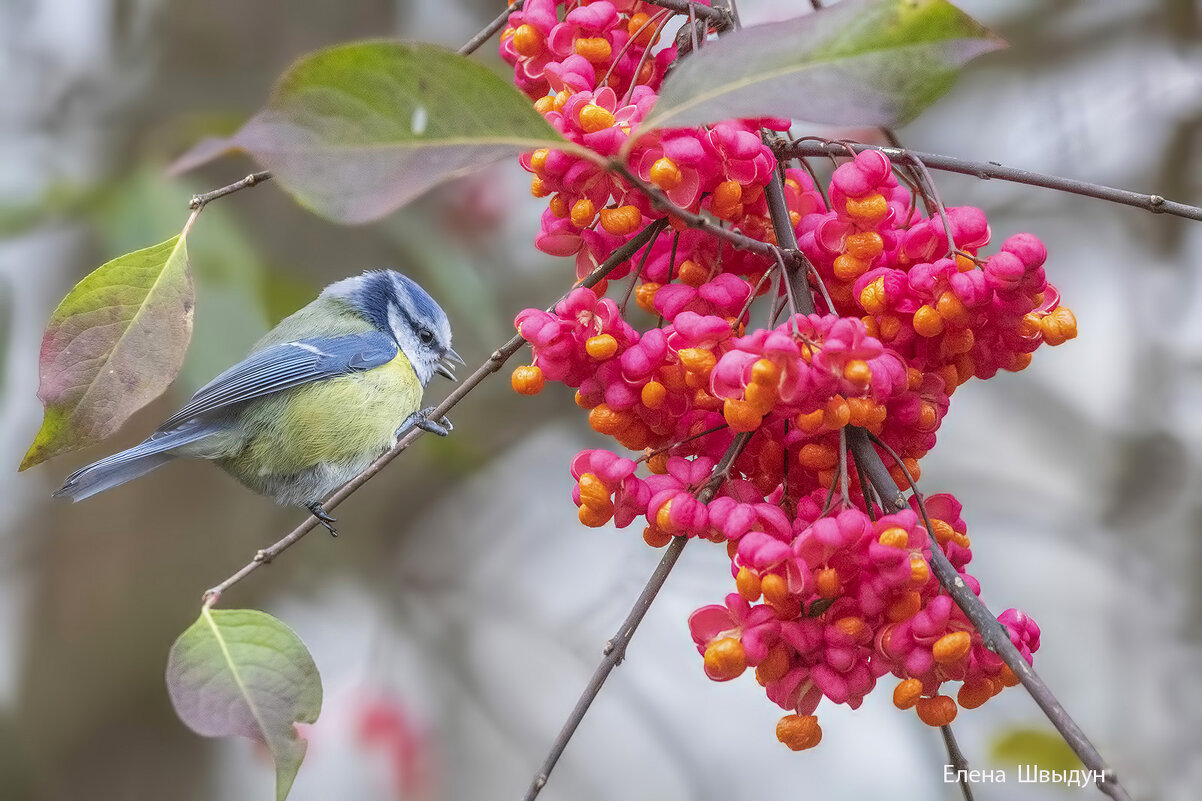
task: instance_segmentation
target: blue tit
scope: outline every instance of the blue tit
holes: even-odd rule
[[[425,386],[435,373],[454,379],[450,362],[464,363],[452,347],[448,316],[419,284],[393,270],[375,270],[328,285],[315,300],[283,320],[254,346],[249,356],[208,383],[142,443],[74,472],[53,495],[77,501],[132,480],[178,457],[210,459],[251,490],[273,497],[278,503],[303,505],[333,533],[332,518],[323,510],[322,500],[394,446],[403,432],[414,425],[445,436],[451,424],[428,419],[429,410],[418,411]]]

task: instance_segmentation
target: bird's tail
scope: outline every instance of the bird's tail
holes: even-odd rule
[[[63,497],[78,501],[141,476],[163,465],[177,456],[172,450],[195,442],[213,433],[200,427],[194,427],[158,433],[136,446],[108,457],[81,469],[70,475],[61,487],[53,493],[53,497]]]

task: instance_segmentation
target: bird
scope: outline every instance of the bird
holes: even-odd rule
[[[425,386],[435,373],[454,380],[453,363],[465,364],[452,347],[449,317],[426,291],[409,277],[390,269],[378,269],[340,280],[324,288],[316,299],[284,319],[255,344],[249,355],[202,387],[142,443],[73,472],[52,495],[78,501],[133,480],[177,458],[209,459],[251,490],[273,498],[279,504],[304,506],[333,536],[338,534],[322,500],[388,451],[413,426],[444,437],[452,428],[449,419],[431,420],[432,408],[419,409]]]

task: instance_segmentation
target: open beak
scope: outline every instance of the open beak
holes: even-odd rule
[[[435,367],[435,372],[451,380],[456,380],[451,361],[461,365],[465,364],[464,360],[452,349],[448,348],[443,360]]]

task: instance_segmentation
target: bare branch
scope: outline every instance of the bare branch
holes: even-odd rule
[[[677,217],[690,227],[703,231],[728,242],[737,248],[773,258],[780,249],[776,245],[758,240],[736,231],[725,228],[708,217],[690,211],[673,203],[660,189],[642,179],[621,162],[614,160],[607,165],[610,170],[619,174],[628,182],[650,199],[652,206],[673,216]],[[789,259],[788,254],[781,254],[784,258]]]
[[[788,209],[780,169],[774,169],[770,183],[765,187],[765,198],[776,237],[777,243],[789,257],[788,268],[784,271],[788,296],[801,313],[809,315],[816,312],[812,294],[809,290],[807,272],[800,267],[808,261],[799,250],[793,223]],[[761,131],[762,140],[771,147],[770,137],[766,131]]]
[[[525,0],[515,0],[490,23],[456,51],[463,55],[470,55],[487,41],[507,24],[510,15],[515,12],[521,10]]]
[[[215,604],[222,593],[299,541],[319,523],[316,517],[309,516],[291,532],[270,546],[257,552],[250,562],[219,584],[205,591],[202,602],[207,606]],[[487,378],[498,371],[526,342],[520,335],[516,335],[491,354],[490,358],[467,378],[434,409],[430,418],[437,420],[444,416],[468,394]],[[394,447],[326,500],[323,505],[326,510],[332,510],[374,476],[426,432],[415,427],[402,437]],[[657,220],[616,251],[578,285],[591,288],[618,266],[630,258],[641,248],[649,245],[667,224],[666,220]]]
[[[848,437],[850,447],[858,468],[866,474],[869,482],[880,498],[883,511],[887,514],[900,511],[908,507],[907,501],[896,485],[891,475],[869,440],[871,434],[865,429],[854,426],[848,426],[851,430]]]
[[[973,176],[984,180],[995,179],[1056,190],[1143,209],[1151,213],[1166,214],[1202,222],[1202,208],[1168,200],[1159,195],[1141,193],[1073,179],[1004,166],[993,162],[978,162],[943,155],[913,151],[902,148],[853,143],[801,140],[775,146],[779,158],[798,158],[810,156],[846,156],[848,149],[858,152],[865,150],[878,150],[895,162],[917,166],[914,156],[929,168]]]
[[[950,725],[940,726],[942,735],[948,755],[949,763],[956,770],[961,790],[965,801],[974,801],[971,786],[967,774],[969,765],[958,744]]]
[[[541,791],[576,730],[611,673],[623,661],[627,646],[675,564],[688,541],[686,537],[675,537],[614,637],[606,643],[602,659],[555,740],[524,797],[524,801],[533,801]],[[704,486],[699,489],[696,496],[701,503],[709,503],[727,476],[732,465],[752,437],[752,432],[744,432],[736,436]]]
[[[252,187],[271,179],[272,175],[269,171],[261,171],[248,175],[239,181],[209,192],[195,195],[190,199],[189,208],[198,211],[202,209],[210,202],[243,189]]]
[[[935,537],[935,530],[926,510],[922,495],[904,462],[892,448],[876,437],[866,432],[872,443],[886,451],[904,473],[914,495],[931,543],[931,567],[941,585],[981,635],[985,645],[999,656],[1013,672],[1062,737],[1086,767],[1100,775],[1097,785],[1100,790],[1118,801],[1131,801],[1129,794],[1087,736],[1013,644],[1006,628],[989,610],[963,579],[947,558]],[[875,484],[877,478],[872,463],[881,461],[875,450],[870,447],[871,455],[866,466]]]
[[[727,27],[732,23],[728,13],[719,8],[715,8],[686,0],[645,0],[649,4],[668,9],[680,14],[690,14],[707,21],[713,26],[720,29]]]

